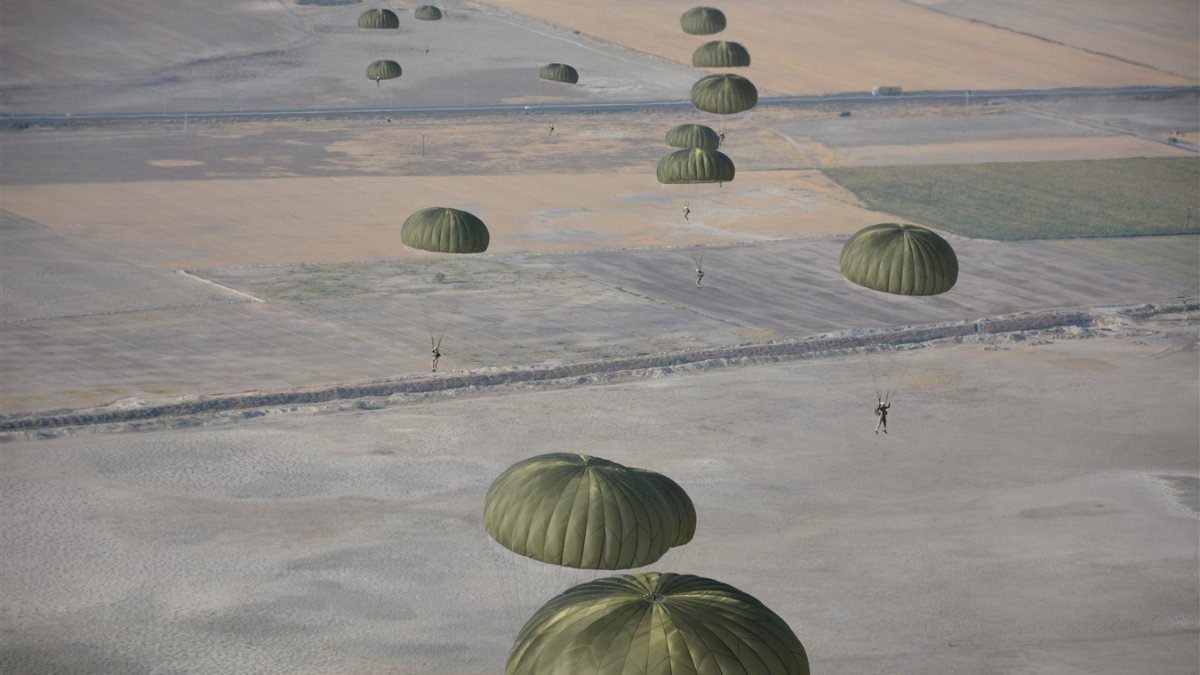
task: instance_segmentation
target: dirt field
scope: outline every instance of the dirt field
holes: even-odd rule
[[[815,674],[1196,673],[1200,666],[1198,347],[1195,311],[1142,318],[1096,309],[1099,322],[1004,336],[982,332],[915,348],[789,361],[719,359],[614,376],[485,388],[487,374],[734,345],[746,350],[834,330],[847,337],[914,323],[976,320],[1012,312],[1194,300],[1200,289],[1198,236],[1011,243],[951,237],[963,268],[955,290],[935,298],[888,297],[844,282],[835,262],[847,234],[895,215],[871,211],[819,171],[831,166],[1107,158],[1194,153],[1200,118],[1195,95],[933,105],[907,100],[793,109],[766,105],[730,121],[696,113],[519,114],[487,117],[55,126],[0,131],[0,416],[184,401],[202,410],[208,395],[329,387],[342,393],[369,382],[468,382],[470,390],[152,419],[174,431],[110,434],[98,426],[12,432],[0,437],[0,671],[36,675],[188,673],[495,674],[521,622],[554,592],[587,577],[520,562],[485,538],[478,520],[487,483],[513,461],[546,451],[584,451],[664,472],[686,488],[700,513],[697,539],[664,557],[657,569],[705,574],[747,590],[782,615],[808,647]],[[352,25],[369,3],[304,7],[287,0],[216,0],[206,3],[0,3],[0,113],[423,106],[682,99],[700,73],[686,64],[699,40],[678,31],[679,3],[446,2],[447,20],[417,23],[405,3],[399,32],[361,32]],[[1162,0],[1149,8],[1110,0],[1039,7],[1016,0],[993,3],[817,0],[799,5],[728,0],[729,39],[744,41],[755,58],[749,74],[765,92],[865,91],[881,83],[916,89],[1197,84],[1194,5]],[[739,173],[724,186],[660,187],[653,176],[667,127],[690,121],[719,125]],[[410,212],[437,202],[477,212],[494,233],[489,254],[460,258],[404,250],[398,228]],[[579,87],[542,84],[535,71],[552,60],[580,68]],[[879,384],[896,391],[889,435],[871,434]],[[362,71],[375,58],[399,59],[404,77],[377,87]],[[430,335],[444,335],[440,373],[429,373]]]
[[[222,428],[6,443],[0,480],[6,632],[0,670],[24,673],[498,673],[520,623],[556,591],[585,577],[526,563],[487,541],[479,519],[489,480],[517,459],[547,451],[587,452],[664,472],[685,487],[697,506],[699,527],[692,543],[672,551],[651,569],[708,575],[750,592],[782,616],[805,643],[815,672],[836,675],[990,673],[994,672],[1189,673],[1197,669],[1197,405],[1197,361],[1193,326],[1154,335],[947,347],[888,357],[882,368],[902,367],[907,384],[896,401],[888,435],[873,435],[871,378],[862,357],[747,368],[613,385],[470,399],[376,411],[262,418]]]
[[[1086,51],[1114,50],[1119,57],[1130,33],[1112,29],[1107,23],[1114,13],[1127,19],[1143,11],[1118,0],[1090,3],[1087,9],[1044,10],[1033,3],[1020,3],[1023,21],[1039,25],[1042,16],[1069,17],[1074,27],[1069,46],[958,18],[903,0],[865,0],[849,4],[836,0],[816,0],[796,6],[736,0],[721,4],[729,25],[717,38],[742,42],[753,57],[746,76],[768,91],[792,94],[868,91],[875,85],[898,85],[910,90],[973,90],[1145,84],[1195,84],[1200,78],[1195,57],[1195,7],[1183,2],[1162,2],[1154,10],[1161,16],[1152,20],[1134,18],[1129,28],[1171,25],[1170,31],[1152,33],[1153,55],[1138,50],[1133,58],[1152,58],[1157,62],[1192,65],[1177,74]],[[681,32],[678,17],[696,3],[678,0],[648,4],[627,0],[580,6],[549,0],[492,0],[498,6],[683,63],[690,63],[692,51],[706,39]],[[1056,29],[1066,23],[1056,19]]]

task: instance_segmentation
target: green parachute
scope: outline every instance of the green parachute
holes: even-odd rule
[[[388,60],[380,60],[371,63],[366,70],[366,78],[378,82],[382,80],[392,79],[400,77],[402,73],[401,66],[394,61]]]
[[[659,184],[723,183],[732,181],[735,175],[735,169],[732,159],[719,151],[700,148],[686,148],[668,154],[659,161],[656,172]]]
[[[443,253],[479,253],[487,250],[490,238],[488,230],[483,221],[469,212],[447,207],[430,207],[415,212],[406,219],[402,227],[401,238],[404,245],[412,248]]]
[[[757,89],[751,81],[738,75],[730,74],[713,74],[705,77],[695,83],[691,91],[691,102],[698,109],[706,112],[724,115],[736,114],[752,108],[757,104],[758,96]]]
[[[438,7],[430,5],[424,5],[417,7],[414,11],[414,15],[417,20],[430,21],[437,21],[443,19],[443,13]]]
[[[694,575],[652,572],[612,576],[574,586],[547,602],[525,623],[508,655],[505,675],[541,675],[551,673],[598,675],[736,675],[810,675],[806,650],[786,622],[755,598],[727,584]]]
[[[539,74],[540,79],[573,84],[577,83],[579,78],[577,70],[573,67],[569,65],[560,63],[550,63],[542,68]]]
[[[721,10],[715,8],[702,6],[690,9],[683,14],[680,19],[682,29],[686,33],[694,35],[709,35],[718,33],[726,28],[726,18]]]
[[[747,67],[751,66],[751,59],[748,51],[741,43],[725,41],[711,41],[700,46],[693,52],[692,63],[694,67],[703,68],[724,68]]]
[[[843,247],[840,258],[840,272],[851,282],[878,291],[903,295],[936,295],[950,290],[958,279],[958,262],[954,250],[944,238],[926,228],[915,225],[884,223],[864,228],[850,237]]]
[[[487,533],[497,543],[515,553],[550,564],[583,569],[626,569],[656,562],[669,548],[689,542],[695,530],[696,513],[689,497],[675,482],[652,471],[630,468],[605,459],[580,454],[552,453],[525,459],[506,469],[490,486],[485,499],[483,520]]]
[[[678,148],[698,148],[714,150],[720,146],[720,138],[718,133],[710,127],[699,124],[680,124],[667,131],[666,138],[667,145]]]
[[[363,13],[358,19],[358,27],[369,29],[399,29],[399,19],[395,12],[388,9],[371,9]]]

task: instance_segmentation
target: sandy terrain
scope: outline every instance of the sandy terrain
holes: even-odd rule
[[[487,541],[479,519],[488,482],[515,460],[545,451],[578,450],[661,471],[685,486],[697,506],[699,525],[694,541],[669,553],[651,569],[706,574],[752,593],[784,618],[808,648],[814,671],[828,675],[993,673],[997,672],[1188,673],[1197,669],[1197,410],[1196,359],[1193,328],[1170,334],[1013,344],[993,352],[978,345],[943,347],[881,360],[907,374],[886,435],[873,436],[871,381],[863,357],[729,370],[616,385],[469,399],[376,411],[262,418],[223,428],[6,443],[0,480],[6,632],[0,670],[25,673],[496,673],[522,620],[555,591],[587,577],[520,561]]]
[[[1059,42],[1075,48],[1117,57],[1195,79],[1200,78],[1200,62],[1196,57],[1197,28],[1200,24],[1200,5],[1190,0],[1155,0],[1151,2],[1131,3],[1114,0],[1068,0],[1051,3],[1032,0],[915,0],[923,5],[950,14]]]
[[[1068,46],[940,13],[904,0],[814,0],[797,6],[736,0],[720,4],[730,24],[718,37],[743,43],[752,55],[752,66],[744,71],[760,87],[773,92],[795,94],[864,91],[881,84],[902,86],[910,90],[974,90],[1076,86],[1164,85],[1195,84],[1200,78],[1195,61],[1195,9],[1182,2],[1164,3],[1159,12],[1168,16],[1155,20],[1180,26],[1163,35],[1154,34],[1155,53],[1173,64],[1192,59],[1192,68],[1176,74],[1085,51],[1093,43],[1103,50],[1120,48],[1112,42],[1127,37],[1104,24],[1113,12],[1127,17],[1140,11],[1117,0],[1101,2],[1101,12],[1082,11],[1071,16],[1077,27]],[[492,4],[682,63],[690,63],[692,52],[705,38],[687,35],[679,27],[679,15],[696,3],[682,0],[649,3],[626,0],[582,5],[546,0],[492,0]],[[1040,22],[1039,4],[1022,3],[1027,22]]]

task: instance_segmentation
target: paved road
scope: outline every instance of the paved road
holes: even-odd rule
[[[376,117],[381,116],[462,116],[523,113],[540,114],[586,114],[653,110],[692,109],[690,101],[683,99],[657,101],[520,105],[488,105],[406,108],[372,107],[368,108],[300,109],[176,112],[132,112],[124,113],[12,115],[0,117],[0,128],[22,127],[31,125],[94,124],[127,121],[249,120],[256,119]],[[873,105],[903,102],[957,102],[972,99],[979,101],[1016,101],[1042,99],[1141,95],[1172,96],[1200,93],[1200,87],[1127,87],[1094,89],[1066,88],[1043,90],[947,91],[914,92],[895,96],[874,96],[868,93],[851,93],[821,96],[792,96],[763,98],[758,101],[760,106],[786,106],[799,107],[835,104]]]

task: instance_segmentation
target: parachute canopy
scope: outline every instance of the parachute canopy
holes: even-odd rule
[[[736,170],[731,159],[719,151],[700,148],[686,148],[668,154],[659,161],[657,168],[657,181],[664,184],[719,183],[732,181]]]
[[[713,74],[705,77],[695,83],[691,91],[691,101],[694,106],[703,111],[718,114],[733,114],[753,108],[756,104],[758,99],[757,89],[750,80],[735,74]]]
[[[670,147],[685,148],[693,148],[716,149],[720,144],[720,138],[718,133],[709,127],[698,124],[681,124],[670,129],[666,135],[666,142]]]
[[[703,68],[722,68],[749,67],[751,63],[749,52],[741,43],[726,41],[710,41],[697,48],[693,54],[692,61],[694,67]]]
[[[849,281],[874,290],[903,295],[935,295],[950,290],[957,281],[958,264],[955,252],[946,240],[929,229],[915,225],[884,223],[867,227],[853,234],[843,247],[840,258],[840,270]]]
[[[726,18],[721,10],[715,8],[702,6],[690,9],[683,14],[680,20],[682,29],[686,33],[694,35],[709,35],[721,32],[726,26]]]
[[[399,29],[399,19],[395,12],[388,9],[371,9],[363,13],[358,19],[358,27],[372,29]]]
[[[574,84],[578,82],[578,73],[575,68],[569,65],[558,63],[550,63],[542,68],[539,74],[540,79]]]
[[[366,75],[368,79],[377,81],[397,78],[401,76],[402,72],[401,66],[394,61],[388,60],[380,60],[371,63],[367,68]]]
[[[622,569],[652,564],[671,547],[688,543],[695,529],[695,510],[685,492],[671,480],[652,471],[633,469],[598,457],[567,453],[550,453],[523,460],[506,469],[490,486],[485,499],[484,526],[491,538],[515,553],[544,562],[570,567],[593,569]]]
[[[406,219],[402,227],[401,238],[404,245],[412,248],[445,253],[478,253],[487,250],[489,242],[489,233],[485,224],[476,216],[465,211],[444,207],[431,207],[416,211]]]
[[[618,675],[722,673],[744,675],[810,675],[806,650],[786,622],[755,598],[727,584],[694,575],[652,572],[612,576],[574,586],[545,603],[524,625],[508,655],[505,675],[528,675],[558,673]]]
[[[423,5],[416,8],[414,12],[415,18],[419,20],[432,21],[442,20],[443,16],[442,12],[438,7],[430,5]]]

